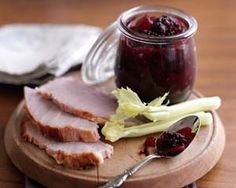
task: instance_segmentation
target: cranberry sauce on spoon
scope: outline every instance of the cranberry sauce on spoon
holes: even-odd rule
[[[179,154],[185,150],[193,140],[197,133],[199,129],[199,120],[196,116],[194,120],[194,116],[190,116],[176,123],[177,126],[173,129],[168,130],[161,134],[158,138],[153,136],[148,136],[145,141],[143,147],[143,148],[140,152],[140,154],[144,154],[147,156],[155,152],[159,155],[162,156],[175,156]],[[191,126],[194,125],[196,126]]]
[[[119,187],[125,182],[128,177],[132,175],[148,162],[154,159],[166,158],[167,159],[174,157],[178,155],[184,151],[191,143],[196,136],[199,131],[200,125],[200,121],[199,117],[195,116],[188,116],[176,122],[172,125],[157,139],[149,137],[149,139],[145,141],[145,146],[148,147],[146,146],[155,147],[154,152],[149,154],[144,158],[129,168],[127,169],[122,173],[113,178],[104,185],[98,188],[102,188]]]

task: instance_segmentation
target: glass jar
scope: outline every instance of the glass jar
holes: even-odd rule
[[[88,83],[96,83],[105,80],[115,74],[115,80],[117,87],[128,87],[135,91],[143,101],[148,102],[162,95],[167,92],[169,93],[168,98],[171,103],[177,103],[188,99],[191,93],[194,83],[196,75],[196,49],[193,36],[197,29],[197,22],[193,17],[182,11],[168,7],[152,6],[141,6],[129,10],[125,12],[100,36],[88,55],[85,62],[82,67],[82,78]],[[168,36],[154,36],[144,35],[131,29],[131,25],[137,24],[137,20],[145,15],[157,18],[163,15],[172,16],[186,26],[186,30],[176,35]]]

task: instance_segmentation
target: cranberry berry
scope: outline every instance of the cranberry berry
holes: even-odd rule
[[[184,25],[184,21],[179,18],[172,16],[165,16],[165,15],[156,19],[153,24],[152,29],[151,29],[153,34],[156,36],[171,36],[176,35],[182,33],[187,30],[185,23]]]
[[[146,15],[143,16],[139,18],[136,18],[130,22],[129,21],[128,28],[135,32],[141,33],[145,33],[145,31],[151,31],[153,25],[156,18],[157,17]]]
[[[177,132],[183,135],[184,135],[184,137],[188,140],[186,141],[191,142],[195,136],[195,133],[191,131],[193,130],[189,127],[187,127],[178,131]]]
[[[143,16],[135,19],[129,22],[128,26],[129,28],[130,29],[141,34],[145,34],[151,36],[171,36],[176,35],[182,33],[187,30],[187,25],[185,21],[177,17],[168,15],[169,16],[165,15],[159,17],[147,15],[145,15]]]
[[[144,143],[144,146],[147,147],[155,147],[156,145],[156,139],[157,141],[156,137],[152,136],[148,136],[150,137],[147,137]]]
[[[157,140],[157,146],[156,144],[157,149],[157,153],[160,155],[170,156],[174,156],[178,154],[184,150],[188,145],[189,144],[184,135],[181,134],[177,132],[172,133],[166,132],[167,133],[163,133],[161,137]]]

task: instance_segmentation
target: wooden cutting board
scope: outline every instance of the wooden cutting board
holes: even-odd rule
[[[5,145],[7,153],[12,161],[18,169],[28,176],[48,187],[67,188],[67,187],[86,188],[96,187],[103,184],[109,179],[119,174],[145,156],[139,154],[140,149],[146,137],[127,139],[123,139],[113,144],[114,148],[114,154],[112,158],[104,161],[106,162],[99,167],[88,170],[75,170],[64,168],[63,166],[59,165],[42,150],[32,144],[26,142],[22,139],[21,134],[20,125],[25,114],[24,109],[24,101],[19,104],[8,123],[5,132]],[[132,188],[137,187],[142,188],[146,187],[171,188],[182,187],[199,179],[212,169],[220,158],[224,149],[225,141],[225,134],[223,126],[217,112],[212,112],[214,120],[213,124],[206,127],[202,127],[198,136],[186,151],[174,158],[170,159],[164,159],[152,161],[130,178],[127,181],[122,187]],[[194,93],[195,97],[198,95]]]

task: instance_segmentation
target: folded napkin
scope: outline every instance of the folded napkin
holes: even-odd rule
[[[46,24],[14,24],[10,25],[7,25],[0,27],[0,83],[19,84],[36,83],[54,76],[60,76],[64,74],[73,67],[82,63],[90,48],[97,38],[101,31],[101,29],[97,27],[85,25],[68,25]]]

